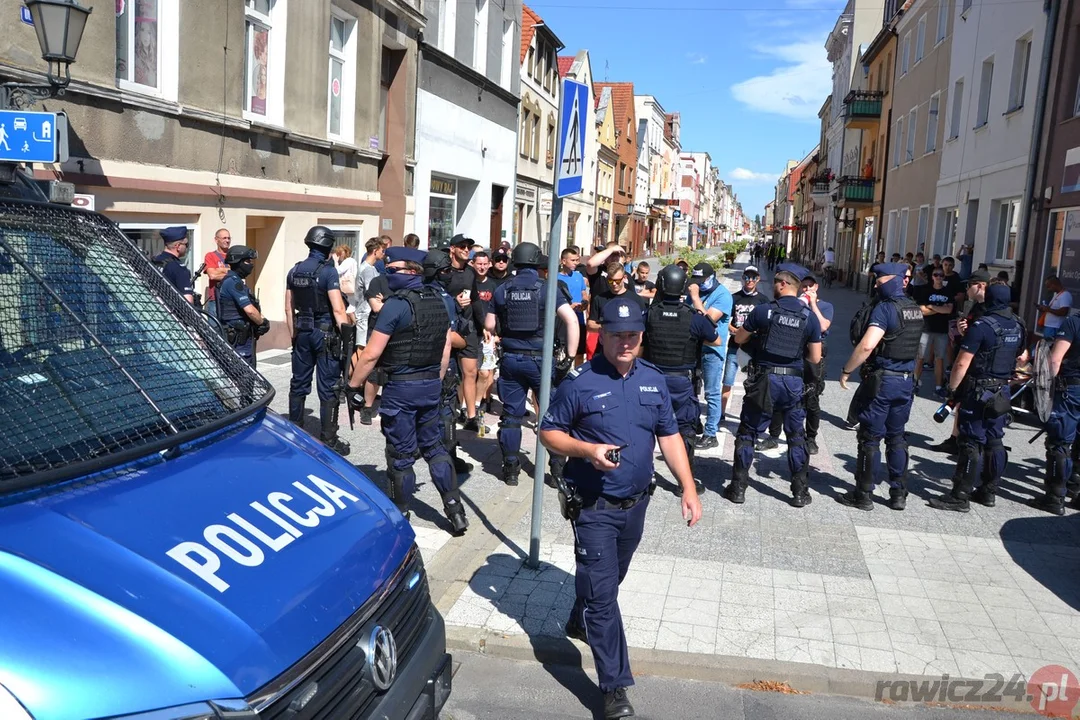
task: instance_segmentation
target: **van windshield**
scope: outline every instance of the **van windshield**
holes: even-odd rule
[[[270,402],[272,387],[237,355],[105,216],[50,204],[0,200],[0,493],[70,478],[176,445],[223,426]]]

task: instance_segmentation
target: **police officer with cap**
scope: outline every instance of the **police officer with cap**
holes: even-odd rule
[[[734,340],[751,352],[752,360],[747,369],[746,391],[736,438],[732,481],[724,491],[723,496],[735,504],[743,503],[754,453],[754,445],[758,435],[767,429],[774,411],[783,412],[794,507],[804,507],[812,502],[808,487],[808,454],[805,445],[805,412],[802,402],[804,387],[804,359],[808,361],[807,369],[821,368],[821,331],[817,316],[797,297],[802,280],[808,275],[808,270],[791,262],[778,265],[773,282],[774,300],[751,311],[740,328],[735,331]]]
[[[192,274],[181,261],[187,254],[189,241],[187,228],[183,226],[172,226],[159,231],[164,244],[164,250],[150,261],[161,271],[163,275],[189,303],[194,303],[194,292]]]
[[[1033,499],[1032,506],[1056,515],[1063,515],[1066,499],[1076,492],[1075,475],[1077,468],[1075,453],[1077,446],[1077,427],[1080,422],[1080,317],[1069,315],[1055,332],[1049,358],[1050,369],[1054,380],[1053,406],[1046,424],[1046,451],[1047,465],[1044,497]],[[1073,498],[1072,506],[1080,510],[1080,494]]]
[[[840,377],[841,388],[847,390],[849,375],[865,362],[861,383],[852,408],[859,421],[857,434],[858,448],[854,490],[837,499],[843,504],[866,511],[873,510],[872,494],[876,485],[875,470],[879,461],[881,439],[885,439],[890,492],[889,508],[902,511],[906,506],[906,477],[909,461],[909,452],[904,433],[914,398],[914,371],[924,324],[922,312],[918,304],[905,294],[904,278],[909,266],[905,263],[884,263],[873,266],[877,292],[874,302],[857,315],[851,338],[855,348],[845,364]]]
[[[459,536],[465,532],[468,525],[458,489],[456,473],[443,439],[443,424],[440,418],[440,399],[443,377],[449,364],[451,320],[457,315],[454,301],[439,288],[424,282],[425,252],[417,249],[393,247],[387,250],[385,259],[388,285],[392,295],[386,299],[367,344],[352,372],[346,396],[355,408],[359,405],[364,381],[377,366],[385,369],[387,374],[379,410],[382,432],[386,440],[387,471],[390,497],[404,514],[408,512],[408,502],[415,490],[415,474],[413,467],[418,451],[427,463],[432,480],[441,495],[453,535]]]
[[[245,281],[252,271],[258,254],[254,249],[240,245],[233,245],[227,251],[224,262],[230,268],[218,287],[216,307],[217,317],[225,329],[227,340],[244,360],[254,368],[256,364],[255,353],[255,339],[267,333],[270,327],[269,321],[265,319],[257,302],[251,295]]]
[[[700,405],[694,389],[693,372],[699,361],[703,344],[720,345],[721,341],[716,327],[707,316],[679,301],[688,279],[685,270],[676,265],[667,265],[658,274],[656,284],[656,298],[646,314],[643,358],[652,363],[662,372],[692,469],[697,425],[700,421]],[[702,492],[704,486],[695,479],[698,492]]]
[[[491,308],[484,319],[488,332],[495,333],[498,319],[503,352],[497,388],[503,408],[498,437],[503,459],[502,473],[504,482],[511,486],[517,485],[520,467],[521,424],[526,412],[526,403],[529,389],[539,396],[541,381],[545,308],[547,297],[547,282],[539,277],[538,269],[546,266],[547,260],[537,245],[523,241],[512,250],[512,262],[517,271],[512,279],[495,289]],[[565,325],[567,355],[574,358],[579,342],[577,317],[564,293],[556,293],[556,315]],[[560,474],[564,459],[553,454],[551,461],[552,475]]]
[[[292,356],[292,375],[289,400],[289,420],[302,427],[306,396],[310,393],[312,376],[316,374],[317,393],[320,401],[320,440],[343,456],[350,452],[349,444],[337,437],[339,401],[336,385],[342,373],[342,363],[353,348],[342,348],[341,331],[350,328],[337,271],[329,255],[336,242],[331,230],[323,226],[313,226],[303,240],[309,249],[308,257],[294,266],[287,275],[286,303],[286,322],[293,341]]]
[[[1013,376],[1018,358],[1025,356],[1025,328],[1009,307],[1011,292],[1006,284],[989,285],[989,272],[978,270],[968,280],[967,296],[974,302],[985,302],[985,313],[969,326],[960,344],[949,380],[949,397],[959,401],[958,424],[959,457],[951,492],[928,502],[935,509],[969,512],[969,499],[988,507],[995,506],[997,480],[1002,477],[1008,459],[1003,440],[1005,424],[1011,406],[1008,381]],[[982,483],[976,490],[974,486],[980,474],[980,462]]]
[[[622,718],[635,714],[625,691],[633,683],[617,592],[642,536],[645,517],[653,486],[653,449],[657,441],[669,467],[682,489],[682,516],[691,527],[701,518],[701,505],[662,373],[651,363],[637,358],[645,323],[636,301],[616,297],[605,305],[602,318],[602,347],[592,359],[569,373],[540,425],[540,439],[551,452],[570,456],[564,472],[571,497],[566,511],[574,526],[576,565],[576,601],[565,630],[569,636],[587,642],[592,651],[600,688],[604,695],[604,718]]]

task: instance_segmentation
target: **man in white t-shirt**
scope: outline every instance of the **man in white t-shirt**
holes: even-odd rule
[[[835,262],[835,253],[832,247],[828,247],[824,252],[824,258],[823,267],[826,268],[833,266]]]
[[[1045,337],[1052,337],[1057,329],[1062,325],[1066,317],[1071,313],[1072,301],[1071,293],[1066,290],[1057,276],[1048,276],[1045,281],[1044,286],[1047,291],[1053,294],[1049,303],[1039,304],[1035,307],[1040,314],[1037,332]]]

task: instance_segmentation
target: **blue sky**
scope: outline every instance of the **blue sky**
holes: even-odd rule
[[[773,196],[774,181],[788,159],[802,159],[819,140],[818,111],[831,89],[831,69],[823,44],[845,4],[842,0],[532,0],[528,2],[567,46],[560,54],[573,55],[578,49],[589,49],[595,80],[634,81],[636,93],[655,95],[667,112],[681,112],[683,150],[708,151],[725,181],[733,184],[745,211],[751,220]]]

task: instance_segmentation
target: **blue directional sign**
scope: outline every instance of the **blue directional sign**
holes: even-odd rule
[[[0,162],[52,163],[56,161],[58,149],[57,117],[56,113],[0,110]]]
[[[556,184],[556,195],[561,198],[583,192],[583,182],[586,130],[589,98],[587,85],[570,79],[562,79],[561,119],[558,155],[558,178]]]

